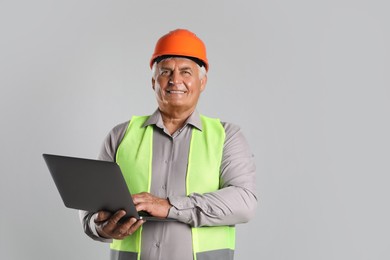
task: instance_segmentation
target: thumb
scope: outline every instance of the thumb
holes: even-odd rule
[[[111,217],[112,213],[107,211],[99,211],[97,215],[97,216],[94,221],[96,222],[94,223],[103,222],[107,220]]]

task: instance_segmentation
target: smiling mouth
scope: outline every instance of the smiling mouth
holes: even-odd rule
[[[167,93],[170,94],[185,94],[186,92],[187,91],[173,90],[167,90]]]

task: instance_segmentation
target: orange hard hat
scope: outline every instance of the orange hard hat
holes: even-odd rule
[[[174,57],[176,56],[189,58],[198,63],[205,66],[207,72],[209,67],[209,66],[206,54],[206,49],[205,45],[202,40],[189,30],[183,29],[176,29],[161,37],[157,42],[155,47],[154,52],[150,61],[150,67],[152,67],[154,62],[165,57]]]

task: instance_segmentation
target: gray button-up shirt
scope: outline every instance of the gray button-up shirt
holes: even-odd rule
[[[193,260],[191,231],[191,227],[223,225],[233,225],[246,222],[253,216],[257,203],[255,184],[255,166],[253,156],[245,139],[238,126],[228,123],[222,123],[226,133],[221,166],[221,177],[220,190],[204,194],[191,194],[186,197],[186,174],[189,148],[193,127],[202,130],[201,120],[198,112],[194,112],[187,120],[183,127],[171,135],[165,129],[159,109],[145,122],[145,126],[154,125],[153,138],[153,151],[151,193],[159,197],[168,198],[172,205],[168,217],[177,219],[177,222],[146,222],[143,226],[141,260],[147,260],[168,259],[173,260]],[[100,160],[115,161],[117,149],[128,127],[129,121],[113,128],[104,141],[99,157]],[[80,217],[86,234],[96,240],[104,242],[112,242],[99,236],[96,231],[94,221],[95,214],[80,210]]]

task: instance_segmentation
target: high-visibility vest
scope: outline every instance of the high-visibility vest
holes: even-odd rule
[[[197,192],[201,194],[218,190],[220,187],[220,169],[225,138],[225,131],[221,123],[218,119],[209,118],[201,115],[202,131],[194,127],[192,133],[188,158],[188,163],[186,179],[186,191],[187,195]],[[119,165],[122,171],[128,187],[132,194],[143,192],[150,192],[152,173],[153,135],[153,126],[142,126],[150,116],[133,116],[130,122],[123,139],[118,148],[116,156],[116,161]],[[192,241],[194,260],[211,259],[215,260],[222,259],[224,260],[233,259],[235,243],[235,226],[215,226],[213,227],[202,227],[192,228]],[[124,259],[139,260],[140,256],[142,236],[142,226],[136,232],[122,240],[113,240],[110,246],[111,250],[111,259]]]

